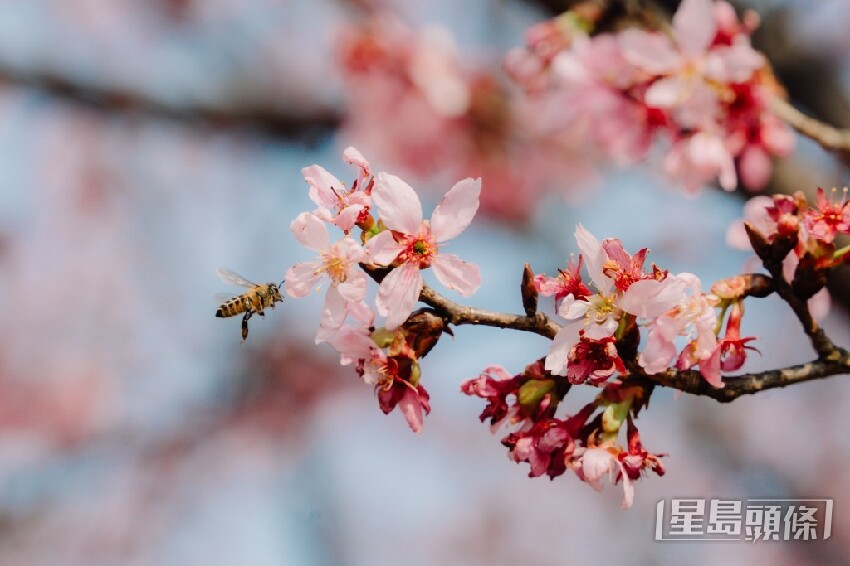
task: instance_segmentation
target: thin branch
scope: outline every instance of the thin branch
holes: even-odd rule
[[[803,364],[755,373],[723,377],[724,388],[718,389],[708,384],[698,371],[670,369],[662,373],[651,375],[645,374],[637,364],[630,364],[629,370],[641,381],[675,389],[689,394],[709,397],[723,403],[728,403],[742,396],[754,394],[771,389],[786,387],[795,384],[843,374],[850,374],[850,357],[844,351],[842,356],[835,361],[816,360]]]
[[[425,284],[419,299],[435,309],[453,325],[479,325],[510,329],[535,333],[552,340],[560,329],[559,325],[544,314],[536,311],[532,316],[498,312],[461,305],[444,297]]]
[[[268,106],[260,104],[246,104],[241,106],[207,105],[200,103],[173,104],[142,92],[115,86],[86,83],[58,74],[39,71],[23,71],[0,64],[0,85],[14,87],[34,89],[66,102],[107,113],[137,115],[195,124],[234,127],[259,131],[273,137],[308,139],[321,137],[339,126],[342,116],[334,110],[324,109],[306,112]]]
[[[771,101],[771,107],[774,113],[799,133],[811,139],[827,150],[845,153],[850,153],[850,130],[844,129],[838,129],[808,116],[783,99],[776,97]]]

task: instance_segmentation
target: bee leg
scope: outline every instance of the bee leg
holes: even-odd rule
[[[257,314],[261,317],[265,317],[265,313],[262,311],[258,311]]]
[[[248,334],[248,321],[253,314],[251,311],[247,311],[243,317],[242,322],[242,337],[243,343],[246,339]]]

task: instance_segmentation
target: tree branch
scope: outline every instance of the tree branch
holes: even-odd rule
[[[698,371],[669,369],[663,373],[648,375],[635,363],[628,364],[629,370],[639,381],[671,388],[693,395],[706,396],[722,403],[728,403],[742,396],[754,394],[768,390],[842,374],[850,374],[850,358],[845,351],[838,360],[816,360],[803,364],[755,373],[723,377],[725,388],[717,389],[708,384]]]
[[[535,333],[550,339],[553,339],[561,327],[544,314],[537,312],[532,315],[521,315],[498,312],[461,305],[444,297],[425,284],[420,296],[420,300],[435,309],[453,325],[479,325],[510,329]]]
[[[786,101],[777,97],[772,100],[771,108],[775,114],[799,133],[813,140],[826,150],[844,153],[850,153],[850,130],[835,128],[806,115]]]
[[[318,109],[311,112],[297,112],[259,104],[247,104],[239,106],[207,105],[202,103],[173,104],[139,91],[108,85],[87,84],[59,74],[39,71],[23,71],[0,64],[0,85],[14,87],[34,89],[66,102],[107,113],[138,115],[188,123],[233,127],[256,130],[272,137],[310,139],[322,136],[339,126],[342,116],[332,109]]]

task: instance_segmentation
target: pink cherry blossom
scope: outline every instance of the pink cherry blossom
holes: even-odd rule
[[[400,409],[410,429],[417,434],[421,432],[423,427],[424,416],[430,413],[430,396],[422,385],[413,385],[404,380],[396,379],[383,388],[377,388],[379,405],[384,414],[388,414],[397,407]]]
[[[359,177],[349,190],[342,182],[319,165],[312,165],[301,170],[302,174],[310,187],[309,194],[311,199],[318,207],[314,214],[322,220],[336,225],[341,229],[347,232],[351,230],[362,213],[367,210],[372,201],[368,195],[368,182],[372,176],[369,164],[359,151],[352,147],[347,147],[343,154],[345,161],[358,167]]]
[[[411,430],[417,434],[421,432],[425,415],[430,413],[429,395],[421,384],[415,385],[400,375],[400,366],[397,358],[389,355],[375,343],[369,329],[363,326],[344,326],[326,334],[325,338],[341,355],[340,363],[344,366],[356,361],[358,372],[366,383],[374,386],[381,410],[387,415],[398,407]]]
[[[793,281],[795,271],[801,259],[797,252],[806,253],[809,231],[799,229],[823,213],[813,209],[806,209],[802,214],[804,219],[800,220],[801,196],[774,195],[773,197],[757,196],[748,200],[744,207],[744,218],[731,224],[726,235],[727,242],[730,246],[744,250],[753,250],[744,227],[746,221],[770,241],[782,235],[796,234],[800,242],[797,250],[785,256],[782,263],[784,279],[789,282]],[[831,309],[831,300],[828,290],[824,288],[817,292],[808,302],[809,309],[816,320],[822,319]],[[752,256],[745,264],[745,270],[755,270],[761,263],[756,256]],[[830,207],[824,196],[820,196],[823,200],[820,205],[827,211]],[[843,210],[850,210],[850,205]]]
[[[640,478],[646,470],[650,470],[662,477],[665,473],[665,468],[659,459],[666,454],[656,454],[650,453],[643,447],[638,430],[634,424],[632,419],[629,417],[627,428],[628,451],[620,452],[618,457],[628,478],[632,480],[636,480]]]
[[[588,139],[591,147],[622,166],[642,160],[651,146],[652,135],[659,124],[656,114],[637,97],[627,95],[628,90],[642,78],[638,69],[623,58],[618,39],[611,34],[601,34],[592,38],[578,37],[569,50],[561,52],[552,62],[553,88],[541,105],[549,128],[556,128],[581,141],[572,151],[587,153]]]
[[[665,159],[664,166],[666,173],[683,185],[685,189],[694,192],[718,176],[721,185],[725,190],[733,190],[737,184],[737,177],[733,155],[726,145],[724,140],[719,134],[706,131],[698,131],[691,135],[679,138],[670,149]]]
[[[740,83],[749,79],[755,71],[764,65],[764,58],[751,48],[745,36],[731,45],[712,46],[718,29],[712,0],[683,0],[673,19],[673,40],[659,33],[630,29],[621,34],[624,57],[650,74],[663,76],[651,85],[645,96],[649,106],[674,110],[679,123],[686,127],[700,127],[716,118],[720,111],[718,95],[714,84]]]
[[[480,179],[465,179],[457,183],[449,190],[433,213],[430,222],[424,221],[420,201],[414,190],[400,178],[381,172],[371,195],[380,212],[382,220],[387,229],[371,239],[366,246],[374,263],[381,265],[393,265],[394,269],[384,278],[379,287],[376,303],[378,313],[387,317],[385,325],[388,329],[396,328],[410,315],[423,287],[421,269],[433,267],[435,275],[442,284],[467,296],[475,292],[481,284],[481,277],[477,266],[466,262],[454,255],[440,252],[441,245],[457,236],[469,225],[476,213],[481,186]]]
[[[534,281],[535,287],[539,294],[545,296],[555,296],[556,303],[560,301],[568,295],[574,295],[575,298],[582,299],[591,295],[591,291],[586,287],[582,281],[581,276],[582,257],[580,255],[577,263],[571,260],[566,269],[559,269],[559,273],[557,277],[549,277],[542,273],[535,275]]]
[[[585,298],[577,299],[573,294],[565,297],[558,310],[558,314],[567,320],[555,337],[546,358],[545,365],[547,370],[559,375],[567,375],[570,355],[580,339],[602,340],[613,336],[624,313],[643,318],[659,316],[677,305],[685,291],[684,283],[674,278],[657,279],[658,275],[644,274],[646,278],[634,272],[636,266],[642,266],[645,250],[636,255],[636,261],[623,251],[621,245],[608,239],[604,245],[579,223],[575,232],[576,241],[586,263],[588,273],[598,292]],[[606,272],[619,276],[617,281],[608,276]],[[629,274],[622,279],[618,274]]]
[[[837,235],[850,234],[850,202],[847,198],[848,192],[846,187],[842,192],[842,198],[836,202],[834,196],[839,192],[833,188],[833,200],[828,199],[823,189],[818,188],[817,195],[817,207],[806,210],[803,214],[804,225],[810,237],[828,244],[832,243]]]
[[[596,447],[579,448],[575,450],[575,459],[571,462],[571,466],[581,480],[586,482],[597,491],[601,491],[603,487],[602,478],[607,474],[611,483],[616,484],[622,479],[623,483],[624,495],[621,506],[624,509],[630,508],[633,502],[634,492],[632,482],[625,470],[623,465],[618,458],[619,450],[613,447],[594,446]]]
[[[289,268],[285,276],[285,289],[288,295],[296,298],[305,296],[325,279],[330,280],[322,315],[321,328],[337,328],[342,325],[349,313],[365,323],[371,319],[371,312],[363,300],[366,292],[367,282],[365,273],[357,265],[366,259],[366,252],[358,242],[347,236],[330,245],[328,230],[325,223],[312,213],[303,212],[291,223],[290,228],[300,243],[320,254],[316,260],[298,263]]]
[[[686,358],[692,365],[711,358],[717,345],[715,330],[717,323],[716,296],[702,294],[700,281],[694,274],[682,273],[668,278],[678,280],[686,291],[682,296],[678,305],[652,321],[644,350],[639,354],[638,361],[647,373],[652,374],[658,373],[668,368],[678,354],[674,341],[681,336],[685,336],[689,339]],[[715,387],[723,387],[718,374],[707,372],[703,374]]]

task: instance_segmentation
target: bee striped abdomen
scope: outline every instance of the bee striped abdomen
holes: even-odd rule
[[[245,311],[245,302],[241,296],[229,300],[221,305],[216,312],[216,317],[230,317],[238,315]]]

